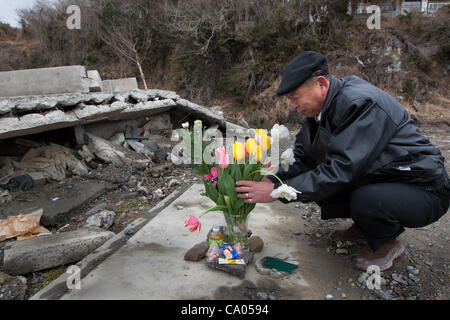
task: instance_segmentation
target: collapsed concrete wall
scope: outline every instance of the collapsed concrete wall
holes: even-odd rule
[[[80,93],[56,95],[34,96],[7,98],[0,100],[0,140],[43,132],[68,127],[73,127],[106,120],[126,120],[155,115],[168,111],[195,116],[212,124],[217,124],[222,128],[245,129],[229,122],[220,114],[212,112],[206,108],[181,98],[174,92],[154,89],[150,90],[137,90],[115,93]]]

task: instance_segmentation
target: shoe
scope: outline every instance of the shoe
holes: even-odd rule
[[[355,266],[360,270],[367,271],[367,268],[372,265],[375,265],[379,267],[381,272],[392,267],[394,259],[398,257],[404,252],[405,248],[401,242],[397,240],[391,240],[374,252],[367,246],[363,249],[359,257],[357,258]]]
[[[353,225],[349,228],[345,230],[336,230],[336,231],[332,233],[330,237],[332,241],[336,242],[341,241],[341,242],[350,241],[365,240],[364,234],[362,232],[356,225],[354,222]]]

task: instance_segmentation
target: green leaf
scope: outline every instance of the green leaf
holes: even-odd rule
[[[243,175],[242,180],[249,180],[250,173],[251,174],[254,170],[255,164],[249,164],[245,167]]]
[[[212,211],[222,211],[227,209],[227,207],[225,206],[219,205],[217,205],[207,210],[200,215],[199,214],[199,218],[205,214]]]
[[[213,184],[210,180],[204,180],[205,189],[207,194],[210,199],[216,203],[219,195],[216,189]]]

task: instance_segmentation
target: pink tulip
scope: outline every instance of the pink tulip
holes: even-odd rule
[[[204,178],[212,181],[213,182],[213,186],[216,187],[218,179],[218,168],[214,167],[210,170],[211,175],[206,174],[205,173]]]
[[[215,152],[217,157],[218,157],[219,165],[222,168],[226,168],[228,167],[230,162],[228,154],[226,152],[225,147],[219,147],[221,148],[217,148]]]
[[[246,141],[244,144],[245,157],[249,157],[249,154],[247,150]]]
[[[190,233],[191,232],[195,232],[194,231],[198,230],[199,233],[201,229],[201,223],[199,219],[195,216],[191,216],[190,218],[185,221],[185,227],[189,228]]]

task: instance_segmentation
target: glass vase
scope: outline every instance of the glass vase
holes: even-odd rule
[[[247,219],[243,217],[239,214],[234,214],[224,213],[227,226],[226,237],[227,235],[227,242],[233,244],[240,243],[242,249],[248,249],[249,240],[248,235],[248,226]]]

